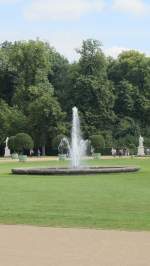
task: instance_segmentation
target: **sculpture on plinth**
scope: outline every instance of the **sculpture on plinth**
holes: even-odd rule
[[[139,141],[138,154],[138,156],[144,156],[145,155],[144,148],[144,139],[140,134]]]
[[[10,157],[11,153],[10,155],[10,149],[8,147],[8,142],[9,138],[7,137],[5,141],[6,147],[5,145],[5,150],[4,157]]]

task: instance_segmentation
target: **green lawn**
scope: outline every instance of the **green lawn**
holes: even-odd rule
[[[89,164],[98,165],[133,165],[141,167],[141,171],[137,173],[121,174],[107,174],[87,176],[18,176],[10,174],[10,170],[14,167],[48,166],[65,165],[57,161],[43,162],[30,162],[24,163],[14,162],[10,163],[6,162],[4,163],[0,162],[0,223],[9,224],[28,224],[65,227],[82,227],[97,228],[139,230],[150,230],[150,159],[136,159],[118,159],[94,161],[89,161]]]

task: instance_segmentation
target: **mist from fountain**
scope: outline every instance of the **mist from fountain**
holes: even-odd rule
[[[81,161],[82,157],[86,155],[87,149],[89,142],[90,141],[82,139],[82,135],[80,127],[80,121],[77,107],[73,107],[72,112],[72,122],[71,139],[71,144],[66,137],[62,138],[62,139],[58,147],[58,150],[60,154],[67,154],[71,159],[71,168],[75,168],[76,169],[81,168]]]
[[[66,155],[70,156],[70,153],[71,149],[70,144],[67,138],[68,137],[63,137],[61,140],[60,145],[59,143],[58,150],[59,154],[68,154]]]
[[[80,121],[77,107],[73,107],[72,127],[71,138],[71,148],[70,152],[71,156],[71,164],[72,168],[80,168],[81,166],[81,158],[86,155],[87,145],[88,141],[83,140],[82,137],[80,127]]]

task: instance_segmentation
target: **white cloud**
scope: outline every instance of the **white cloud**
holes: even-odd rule
[[[82,41],[87,39],[89,36],[86,34],[82,34],[76,31],[77,32],[72,32],[71,35],[68,35],[67,32],[63,31],[59,32],[54,32],[50,34],[49,33],[49,32],[43,30],[41,34],[40,35],[40,39],[44,41],[49,42],[51,46],[53,46],[59,52],[67,58],[68,58],[70,62],[72,62],[79,59],[79,55],[77,54],[75,50],[76,48],[80,48],[82,44]],[[13,31],[7,32],[9,31],[6,32],[1,34],[0,39],[0,43],[4,42],[6,40],[14,42],[14,41],[19,40],[32,40],[30,39],[36,40],[38,33],[36,34],[31,33],[33,32],[23,32]],[[104,52],[106,56],[112,56],[113,58],[117,58],[117,57],[120,53],[124,51],[135,50],[145,54],[145,55],[150,57],[150,51],[143,50],[132,48],[120,46],[114,46],[109,48],[103,47],[103,52]]]
[[[82,40],[88,38],[88,34],[82,34],[77,31],[74,31],[69,34],[65,31],[58,31],[50,32],[45,29],[44,31],[44,28],[40,34],[39,33],[38,29],[36,33],[34,33],[31,31],[13,31],[1,32],[0,39],[0,43],[4,42],[6,40],[14,42],[14,41],[25,40],[32,40],[30,39],[36,40],[37,37],[44,41],[49,42],[50,46],[54,47],[57,51],[66,57],[71,62],[78,59],[79,56],[76,51],[76,48],[80,48],[82,43]]]
[[[143,15],[149,12],[150,10],[150,6],[145,2],[142,0],[113,0],[113,9],[115,9],[119,11],[127,12],[137,15]]]
[[[54,46],[56,49],[58,51],[63,55],[68,58],[70,62],[74,62],[73,61],[78,59],[79,58],[79,54],[77,54],[76,49],[81,47],[83,39],[86,39],[87,37],[88,36],[84,36],[77,32],[73,32],[71,35],[64,32],[59,33],[57,32],[58,33],[53,33],[49,38],[48,40],[52,46]]]
[[[123,52],[124,51],[135,50],[140,52],[141,51],[137,49],[125,48],[126,47],[113,46],[115,47],[107,48],[104,49],[104,54],[105,52],[106,56],[110,56],[114,58],[117,58],[119,54]]]
[[[94,11],[98,12],[102,11],[105,5],[105,1],[103,0],[32,0],[30,4],[28,6],[25,11],[25,16],[27,19],[34,20],[68,20],[77,19],[81,17],[83,15]]]
[[[2,5],[9,4],[14,4],[22,1],[20,0],[0,0],[0,4],[4,4]]]
[[[113,58],[117,58],[118,56],[121,52],[131,50],[128,48],[121,47],[115,46],[113,47],[104,49],[104,53],[108,56],[112,56]]]
[[[149,58],[150,54],[149,51],[143,51],[139,49],[135,48],[122,47],[116,46],[115,46],[108,48],[104,48],[103,50],[106,56],[110,56],[116,59],[119,55],[120,54],[123,52],[127,51],[131,51],[132,50],[136,51],[140,53],[144,53],[146,57],[147,55]]]

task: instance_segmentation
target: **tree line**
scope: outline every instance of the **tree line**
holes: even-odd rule
[[[134,50],[122,52],[117,59],[106,57],[102,50],[102,46],[100,42],[96,40],[90,39],[83,41],[81,48],[77,50],[79,58],[76,62],[71,63],[63,56],[47,43],[37,39],[28,41],[5,42],[0,45],[0,148],[2,154],[5,145],[4,142],[7,136],[13,136],[22,132],[27,133],[33,138],[34,142],[35,150],[41,148],[42,154],[55,152],[56,148],[53,144],[58,136],[63,135],[70,137],[70,131],[72,115],[72,107],[77,106],[79,110],[81,119],[81,125],[84,138],[89,138],[93,135],[102,135],[105,141],[105,148],[118,147],[136,147],[138,144],[138,138],[141,133],[144,137],[146,147],[150,147],[150,58]]]

